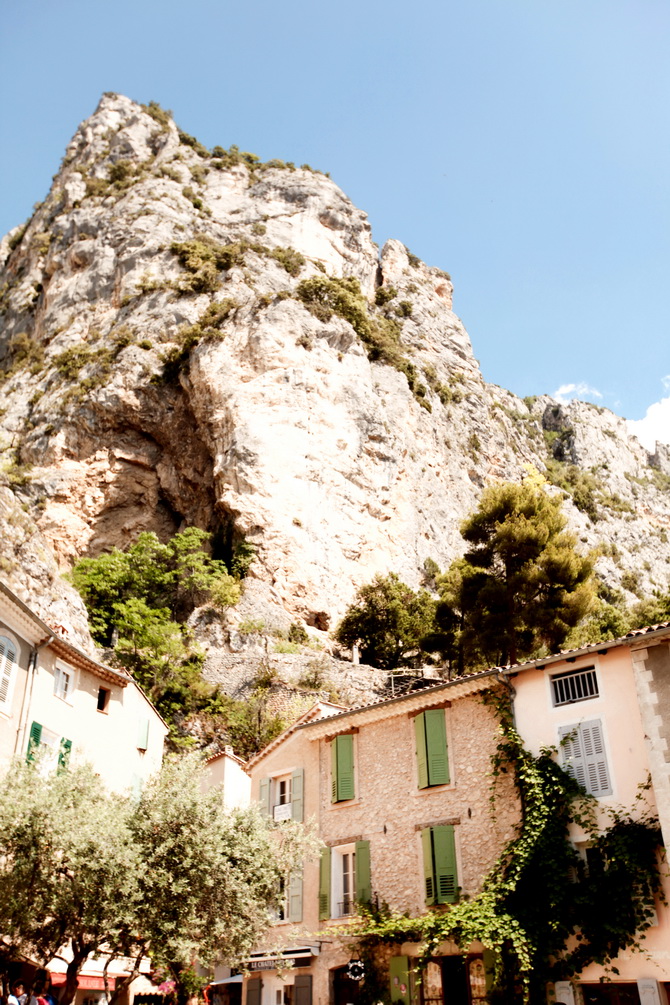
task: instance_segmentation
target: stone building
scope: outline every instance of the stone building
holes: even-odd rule
[[[506,778],[498,788],[497,813],[492,817],[490,804],[491,756],[497,743],[498,723],[494,712],[482,702],[481,695],[499,682],[498,671],[490,671],[351,710],[320,703],[249,762],[253,797],[273,819],[314,820],[325,846],[320,862],[306,862],[301,873],[288,878],[283,908],[264,945],[250,958],[244,984],[245,1005],[344,1005],[355,1000],[357,984],[346,975],[353,949],[346,939],[346,925],[356,916],[358,902],[387,903],[395,910],[417,915],[433,904],[453,903],[459,896],[475,894],[507,841],[513,837],[519,812],[511,779]],[[442,975],[461,991],[463,1001],[483,1000],[485,992],[483,946],[474,943],[464,955],[452,943],[443,943],[428,978],[431,995],[442,1002]],[[408,1005],[415,999],[410,972],[421,947],[404,943],[387,960],[392,1000]],[[342,927],[344,937],[332,935],[335,924]]]

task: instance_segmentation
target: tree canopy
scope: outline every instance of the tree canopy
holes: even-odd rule
[[[336,640],[347,646],[359,645],[364,662],[387,670],[415,666],[421,659],[421,638],[430,631],[433,623],[435,603],[428,592],[424,590],[414,591],[399,579],[396,574],[392,573],[385,577],[378,575],[371,583],[360,588],[355,599],[335,631]]]
[[[193,980],[193,962],[234,964],[246,956],[270,923],[268,911],[279,904],[280,882],[306,857],[316,853],[316,842],[302,825],[289,821],[277,826],[261,817],[256,808],[225,811],[219,790],[202,791],[199,764],[192,756],[167,762],[160,774],[148,783],[138,801],[109,794],[90,766],[45,776],[37,765],[15,764],[0,784],[0,928],[5,936],[7,958],[36,960],[44,966],[65,948],[72,956],[60,1002],[69,1005],[75,994],[78,974],[88,958],[97,953],[128,960],[128,982],[146,954],[175,981],[178,1001],[183,1001]],[[119,981],[113,999],[123,992],[124,981]]]
[[[468,666],[512,663],[543,651],[558,652],[570,631],[591,609],[596,601],[592,558],[579,554],[575,535],[567,531],[560,497],[550,495],[532,483],[504,483],[486,488],[476,511],[461,525],[461,535],[470,547],[462,560],[457,561],[439,582],[442,603],[437,615],[451,630],[461,663]]]
[[[125,552],[117,549],[94,558],[83,558],[73,569],[71,579],[86,603],[92,635],[101,645],[113,648],[116,661],[131,671],[170,726],[170,739],[174,746],[189,742],[182,728],[189,716],[202,713],[219,714],[223,708],[216,689],[202,679],[201,670],[203,655],[184,622],[196,606],[207,603],[219,609],[235,604],[240,596],[240,583],[227,572],[224,563],[210,557],[205,550],[211,535],[192,526],[163,544],[154,533],[143,533]]]

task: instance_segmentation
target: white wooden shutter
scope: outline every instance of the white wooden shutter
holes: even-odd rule
[[[561,981],[554,984],[555,991],[556,1005],[575,1005],[575,999],[574,988],[571,982],[567,981]]]
[[[612,789],[605,750],[601,720],[590,720],[590,721],[566,727],[560,727],[559,732],[560,743],[563,754],[563,767],[586,791],[595,796],[612,795]]]
[[[603,732],[600,720],[592,720],[581,725],[581,732],[587,776],[587,790],[594,795],[611,795],[612,791],[605,751]]]
[[[661,1005],[661,1000],[658,981],[654,979],[639,979],[637,982],[637,987],[640,997],[641,1005]]]
[[[10,640],[0,635],[0,705],[7,702],[9,695],[13,669],[16,659],[16,651]]]

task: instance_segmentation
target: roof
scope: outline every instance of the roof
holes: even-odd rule
[[[124,687],[133,679],[127,671],[110,667],[97,661],[61,636],[57,634],[55,629],[42,620],[39,616],[0,580],[0,591],[32,624],[36,628],[39,640],[38,647],[47,646],[59,656],[78,668],[88,670],[101,678]]]
[[[565,650],[545,657],[497,668],[502,674],[507,676],[531,668],[544,669],[547,665],[577,658],[581,656],[596,653],[602,654],[610,649],[625,646],[631,647],[641,642],[645,642],[663,638],[670,635],[670,620],[655,625],[647,626],[632,630],[624,636],[602,642],[594,643],[580,648]]]
[[[423,709],[442,706],[446,703],[488,690],[493,682],[501,682],[501,676],[498,667],[467,675],[410,693],[355,707],[329,717],[310,722],[295,724],[296,729],[310,729],[313,739],[330,737],[346,731],[356,724],[378,721],[386,716],[390,707],[393,707],[391,714],[418,712]]]
[[[378,721],[386,716],[390,707],[398,707],[397,714],[442,706],[445,702],[463,698],[488,690],[493,682],[507,683],[507,678],[521,671],[533,668],[542,669],[549,664],[561,662],[592,653],[602,653],[610,649],[625,645],[630,647],[638,643],[670,636],[670,620],[656,625],[635,629],[621,637],[575,649],[562,651],[544,658],[511,665],[496,667],[464,676],[410,693],[351,708],[339,707],[343,710],[327,716],[317,716],[319,702],[247,762],[247,769],[251,768],[298,730],[309,730],[312,740],[329,738],[349,730],[356,724]]]
[[[346,706],[337,705],[333,703],[321,701],[317,701],[290,726],[280,734],[265,747],[260,751],[252,756],[246,764],[246,770],[250,770],[254,766],[271,751],[278,746],[298,729],[305,725],[309,725],[314,721],[319,721],[324,718],[331,720],[333,716],[324,716],[320,714],[324,708],[332,708],[347,711]]]

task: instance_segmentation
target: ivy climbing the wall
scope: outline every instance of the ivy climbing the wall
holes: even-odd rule
[[[515,729],[508,694],[503,688],[486,693],[483,700],[496,711],[500,724],[500,740],[493,759],[493,802],[496,780],[502,773],[512,773],[519,798],[521,818],[518,830],[482,884],[481,892],[448,908],[434,909],[415,919],[392,912],[385,906],[361,910],[362,921],[347,933],[368,953],[381,943],[394,944],[410,941],[422,944],[416,968],[419,972],[436,953],[439,945],[450,938],[465,952],[473,941],[480,941],[496,957],[489,1000],[506,1005],[522,1001],[534,1005],[545,1005],[547,982],[573,978],[592,962],[616,972],[615,958],[622,950],[639,948],[645,931],[652,924],[655,898],[662,896],[658,859],[661,838],[658,823],[647,808],[643,790],[630,811],[607,810],[608,825],[599,827],[596,809],[603,810],[556,762],[556,750],[545,747],[537,756],[525,749]],[[569,838],[569,823],[577,823],[587,837],[588,862],[580,856]]]

